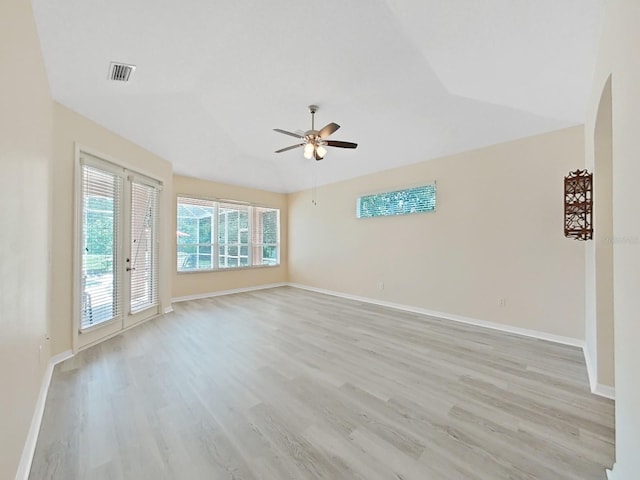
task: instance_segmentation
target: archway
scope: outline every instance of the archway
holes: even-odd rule
[[[610,75],[603,88],[599,104],[594,131],[594,163],[593,167],[594,179],[594,242],[595,270],[595,333],[597,385],[596,389],[603,393],[613,393],[614,379],[614,333],[613,280],[613,250],[616,239],[613,235],[613,190],[612,171],[613,167],[612,136],[612,79]]]

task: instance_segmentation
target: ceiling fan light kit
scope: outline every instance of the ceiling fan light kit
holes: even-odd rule
[[[350,142],[327,140],[328,137],[341,127],[337,124],[332,122],[323,127],[321,130],[315,130],[315,114],[318,109],[318,105],[309,105],[309,110],[312,116],[311,129],[306,131],[303,135],[280,129],[274,129],[276,132],[295,137],[303,141],[302,143],[279,149],[274,153],[280,153],[297,148],[303,147],[304,157],[308,159],[314,158],[318,161],[323,159],[327,152],[326,146],[334,147],[355,149],[358,144]]]
[[[307,143],[304,147],[304,157],[308,159],[311,159],[314,153],[314,147],[313,143]]]

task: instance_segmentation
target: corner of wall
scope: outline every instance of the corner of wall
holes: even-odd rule
[[[55,365],[73,357],[73,353],[69,350],[61,353],[50,358],[49,363],[43,377],[39,393],[24,447],[22,453],[15,480],[28,480],[43,417],[49,388],[51,381]]]
[[[583,352],[591,391],[594,392],[596,388],[597,384],[597,364],[595,361],[595,356],[591,350],[590,344],[587,341],[583,347]]]
[[[583,351],[590,387],[591,392],[596,395],[613,400],[615,400],[615,388],[611,386],[598,383],[598,373],[596,357],[591,350],[590,344],[587,342],[583,347]]]

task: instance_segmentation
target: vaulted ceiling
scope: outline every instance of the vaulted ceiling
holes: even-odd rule
[[[583,123],[594,68],[603,0],[326,0],[321,2],[273,0],[32,0],[53,99],[172,162],[175,173],[287,193],[310,187],[313,173],[322,184]],[[296,139],[273,132],[273,128],[304,131],[310,128],[309,104],[319,104],[316,127],[334,121],[342,126],[331,138],[359,143],[357,150],[331,149],[322,162],[304,159],[301,148],[276,155],[274,150],[296,143]],[[134,64],[138,67],[129,83],[116,83],[107,79],[111,61]]]

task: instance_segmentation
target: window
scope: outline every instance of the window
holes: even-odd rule
[[[397,215],[435,211],[436,205],[436,184],[432,184],[400,190],[375,194],[359,197],[357,201],[357,217],[360,218]]]
[[[218,202],[210,200],[185,197],[177,197],[177,271],[219,270],[268,265],[279,265],[279,209],[239,204]]]
[[[226,204],[218,204],[218,241],[219,245],[218,268],[246,267],[250,265],[249,260],[249,210],[252,207]]]
[[[214,202],[197,199],[178,197],[177,227],[177,265],[178,271],[212,269],[213,265],[212,258],[214,245],[212,231],[214,224],[215,207]]]
[[[253,265],[275,265],[279,264],[279,210],[259,207],[253,207],[253,216],[254,234],[252,244],[253,258],[254,262]]]

